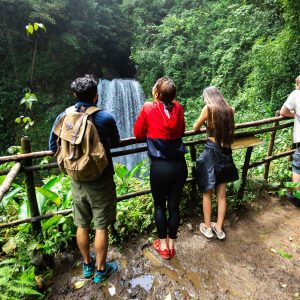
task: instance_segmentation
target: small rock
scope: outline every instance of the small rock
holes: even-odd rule
[[[277,254],[277,250],[273,248],[269,249],[272,250],[270,251],[274,253]]]
[[[293,241],[293,238],[291,237],[289,237],[289,241]]]
[[[191,223],[189,223],[188,222],[187,227],[189,231],[193,231],[193,227]]]
[[[299,298],[299,293],[297,292],[295,293],[294,293],[293,297],[295,298]]]
[[[287,284],[281,283],[281,286],[282,288],[286,288],[287,286]]]

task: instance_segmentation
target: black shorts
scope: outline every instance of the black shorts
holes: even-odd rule
[[[233,161],[231,149],[222,147],[215,143],[209,140],[207,140],[205,144],[205,148],[203,152],[199,157],[196,162],[196,178],[197,184],[201,192],[207,192],[208,190],[215,189],[217,185],[222,183],[231,182],[239,179],[238,171]]]

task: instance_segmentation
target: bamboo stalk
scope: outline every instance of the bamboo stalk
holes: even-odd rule
[[[4,180],[1,186],[0,187],[0,202],[1,202],[5,194],[10,188],[13,182],[13,181],[18,174],[21,168],[21,163],[17,162],[10,170],[8,174]]]

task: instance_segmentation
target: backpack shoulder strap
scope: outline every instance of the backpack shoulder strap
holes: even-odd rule
[[[90,106],[92,107],[88,107],[85,111],[86,114],[91,115],[96,112],[101,110],[99,109],[101,108],[94,106]]]
[[[76,110],[75,111],[75,106],[72,106],[68,107],[65,111],[66,113],[75,112]]]

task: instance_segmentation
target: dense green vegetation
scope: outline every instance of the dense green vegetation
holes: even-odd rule
[[[70,94],[69,85],[73,79],[85,73],[93,73],[98,76],[115,77],[131,77],[135,69],[129,59],[131,34],[129,25],[126,18],[120,9],[120,0],[99,1],[93,0],[80,0],[75,2],[70,0],[40,1],[24,0],[17,1],[1,0],[0,23],[0,59],[1,63],[0,74],[0,103],[1,107],[0,118],[1,122],[0,153],[4,153],[9,146],[19,142],[19,127],[14,125],[15,119],[22,111],[19,106],[19,102],[23,96],[25,90],[30,87],[31,63],[36,37],[38,42],[33,84],[32,88],[37,94],[40,103],[33,108],[36,124],[35,129],[30,134],[34,141],[39,141],[33,146],[46,148],[48,135],[55,115],[71,102],[73,98]],[[34,37],[26,35],[25,26],[34,22],[40,22],[46,25],[47,31]]]
[[[166,1],[124,0],[124,8],[130,16],[134,29],[132,57],[139,66],[138,71],[138,77],[146,91],[150,91],[151,86],[157,77],[164,75],[168,75],[175,80],[179,89],[179,98],[184,101],[189,116],[191,103],[200,97],[203,88],[211,84],[217,85],[221,88],[227,99],[236,106],[239,120],[258,118],[271,115],[279,108],[287,95],[293,88],[294,79],[300,70],[297,61],[297,55],[300,43],[299,33],[299,1],[281,1],[271,0],[253,1],[231,0],[213,1],[209,0],[199,1],[194,0],[184,1],[170,0]],[[260,104],[260,111],[250,115],[246,113],[250,106]]]
[[[174,79],[178,89],[178,97],[185,107],[187,126],[189,130],[203,105],[201,95],[203,88],[211,84],[218,86],[235,109],[237,122],[247,121],[272,116],[281,106],[289,92],[293,89],[294,79],[300,72],[297,56],[300,48],[300,2],[296,0],[222,0],[218,1],[208,0],[108,0],[48,0],[0,0],[0,106],[0,155],[4,154],[9,146],[18,145],[20,137],[26,130],[14,121],[21,115],[30,116],[35,123],[26,133],[31,137],[34,150],[46,149],[49,132],[55,116],[74,100],[68,88],[72,79],[85,73],[91,73],[109,79],[117,77],[135,77],[141,82],[147,97],[155,80],[160,76],[167,75]],[[43,297],[35,291],[34,276],[42,274],[44,279],[51,275],[51,257],[56,253],[70,246],[74,241],[74,224],[71,216],[56,216],[42,223],[43,235],[33,237],[31,225],[22,225],[16,228],[1,231],[0,244],[6,259],[0,261],[0,289],[3,299],[19,299],[26,296]],[[111,236],[111,241],[120,242],[135,233],[142,233],[153,228],[153,205],[150,195],[119,203],[116,225],[118,236]],[[69,178],[61,175],[44,173],[36,189],[40,211],[44,213],[71,207],[72,201]],[[27,198],[22,179],[18,179],[0,205],[0,223],[30,217]],[[118,195],[142,189],[149,186],[148,177],[136,178],[135,173],[148,174],[147,164],[141,163],[130,170],[121,165],[116,165],[115,179]],[[252,170],[247,193],[245,199],[236,199],[235,194],[240,182],[229,185],[228,207],[233,210],[253,197],[253,191],[262,177],[263,166]],[[273,187],[290,177],[289,163],[286,158],[272,162],[270,176]],[[291,143],[291,128],[276,135],[275,152],[287,149]],[[38,31],[31,35],[26,34],[25,25],[36,22],[44,24],[47,31]],[[253,160],[258,160],[267,155],[266,143],[254,148]],[[29,90],[36,94],[38,101],[27,101],[28,105],[20,105],[20,101]],[[190,192],[188,186],[185,191],[182,210],[188,214]],[[244,150],[233,153],[240,169],[245,154]],[[37,48],[32,83],[31,81],[32,61],[36,42]],[[19,151],[19,147],[12,147],[11,152]],[[270,135],[263,135],[264,140],[268,141]],[[6,169],[9,165],[1,165],[0,169]],[[0,185],[5,177],[0,176]],[[32,110],[27,106],[33,104]]]

